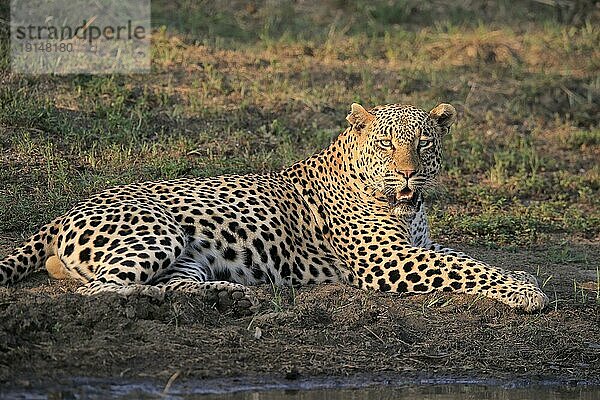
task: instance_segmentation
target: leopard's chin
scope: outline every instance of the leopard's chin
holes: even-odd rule
[[[400,218],[405,219],[412,219],[416,214],[418,210],[417,207],[405,204],[401,204],[391,209],[392,214],[393,214]]]
[[[421,194],[418,190],[414,190],[406,187],[401,190],[393,194],[387,196],[387,201],[392,213],[399,217],[403,218],[412,217],[418,210],[419,202]]]

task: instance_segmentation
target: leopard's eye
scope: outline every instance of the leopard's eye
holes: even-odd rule
[[[384,139],[382,140],[378,140],[378,144],[382,149],[386,149],[387,150],[392,148],[393,147],[392,142],[391,140]]]
[[[433,140],[431,139],[421,139],[419,142],[419,148],[420,150],[424,150],[430,148],[433,144]]]

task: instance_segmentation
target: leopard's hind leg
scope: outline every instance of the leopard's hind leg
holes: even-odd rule
[[[48,258],[45,264],[46,269],[49,275],[54,279],[61,280],[70,278],[69,272],[58,256],[53,255]]]
[[[104,282],[100,280],[94,280],[77,288],[76,292],[85,295],[95,295],[103,293],[115,293],[126,297],[133,296],[147,296],[161,301],[164,297],[164,291],[158,287],[145,284],[135,283],[131,283],[127,284],[111,282]]]
[[[163,272],[159,277],[155,278],[151,284],[165,292],[174,291],[190,293],[196,294],[204,298],[206,301],[215,305],[220,309],[225,309],[229,308],[239,311],[246,311],[254,309],[258,306],[258,301],[252,290],[243,284],[220,280],[211,280],[215,277],[210,267],[199,262],[190,257],[180,257],[175,264]]]

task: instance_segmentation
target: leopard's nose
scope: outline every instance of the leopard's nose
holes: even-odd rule
[[[404,178],[408,180],[409,178],[413,176],[416,172],[415,170],[397,170],[397,172],[403,176],[404,176]]]

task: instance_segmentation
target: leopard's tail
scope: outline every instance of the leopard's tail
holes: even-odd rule
[[[60,227],[60,223],[58,219],[43,227],[20,246],[4,258],[0,260],[0,285],[4,285],[17,282],[39,269],[44,268],[47,258],[56,253],[56,242]]]

